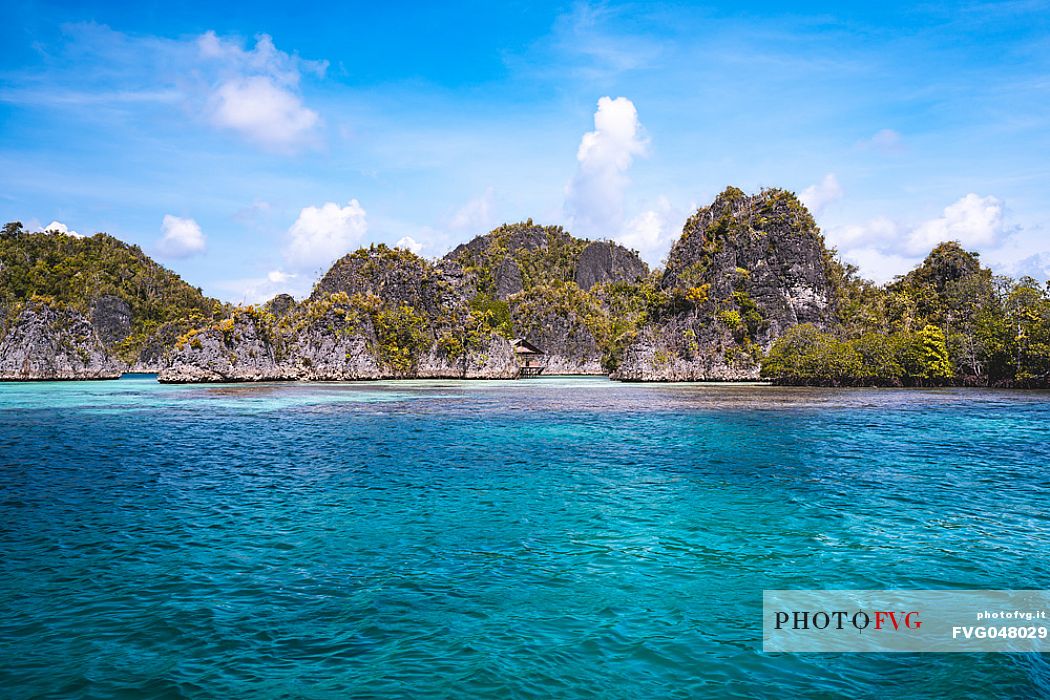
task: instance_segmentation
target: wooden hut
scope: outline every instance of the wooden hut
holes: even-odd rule
[[[544,352],[534,345],[522,338],[516,338],[511,341],[511,344],[514,349],[520,367],[518,377],[523,378],[539,376],[545,368]]]

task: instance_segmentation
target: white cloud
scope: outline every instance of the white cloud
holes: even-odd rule
[[[854,224],[833,228],[827,232],[827,238],[834,246],[844,249],[859,247],[891,248],[900,246],[900,228],[897,223],[885,217],[877,217],[863,224]]]
[[[1010,264],[1005,265],[1003,271],[1012,276],[1018,278],[1025,276],[1029,276],[1043,283],[1050,281],[1050,251],[1047,251],[1028,256]]]
[[[912,231],[907,240],[908,248],[913,252],[923,252],[944,241],[955,240],[967,247],[991,247],[999,244],[1006,233],[1003,218],[1003,203],[993,196],[982,197],[971,193],[945,208],[942,216],[923,223]]]
[[[212,81],[206,111],[214,126],[233,130],[250,140],[272,150],[290,152],[313,141],[320,119],[317,113],[305,106],[299,94],[300,77],[304,71],[323,77],[328,62],[306,61],[277,49],[269,35],[258,35],[254,48],[246,50],[236,41],[220,38],[213,32],[208,32],[196,40],[200,59],[215,71],[216,76]]]
[[[168,257],[178,258],[191,256],[203,252],[206,246],[205,238],[200,227],[195,220],[188,218],[182,218],[171,215],[164,215],[162,226],[163,236],[159,242],[158,247],[161,252]]]
[[[62,222],[55,220],[46,226],[39,229],[40,232],[65,234],[75,238],[83,238],[83,236],[76,231],[70,229]]]
[[[411,252],[417,255],[421,252],[424,247],[422,243],[418,242],[409,236],[404,236],[397,241],[394,246],[396,248],[400,248]]]
[[[801,193],[800,198],[815,216],[820,214],[828,205],[842,198],[844,192],[834,173],[827,173],[820,183],[809,186]]]
[[[303,71],[313,73],[320,77],[324,76],[328,66],[328,61],[309,61],[288,53],[278,50],[269,35],[263,34],[257,36],[255,46],[250,50],[245,50],[238,41],[220,38],[214,31],[209,31],[197,38],[196,43],[200,56],[206,60],[218,62],[228,70],[241,74],[257,74],[268,75],[281,84],[292,86],[298,85]]]
[[[674,209],[666,197],[661,196],[655,208],[644,211],[628,221],[619,235],[615,237],[616,242],[639,252],[642,258],[652,265],[659,265],[678,235],[681,216]]]
[[[449,223],[450,228],[456,230],[469,230],[475,232],[490,229],[492,224],[492,210],[495,190],[489,186],[482,195],[467,202],[454,214]]]
[[[273,150],[290,151],[308,142],[319,121],[318,113],[305,107],[298,95],[277,85],[275,81],[265,75],[228,80],[216,89],[208,103],[213,124],[239,132],[249,139]]]
[[[279,294],[286,293],[299,298],[309,295],[312,279],[278,270],[272,270],[264,277],[245,278],[221,281],[215,285],[218,289],[228,292],[225,298],[236,303],[249,304],[263,304]]]
[[[860,266],[864,274],[878,281],[884,281],[905,272],[919,262],[938,244],[948,241],[958,241],[964,248],[985,251],[998,249],[1012,231],[1004,223],[1004,204],[994,196],[982,196],[970,193],[944,208],[942,215],[913,226],[903,225],[886,217],[877,217],[865,223],[835,227],[827,232],[828,241],[840,250],[846,259]]]
[[[352,199],[345,208],[329,201],[320,207],[307,207],[302,209],[297,219],[289,230],[290,242],[285,251],[285,257],[296,270],[326,265],[345,254],[361,242],[368,229],[366,212],[356,199]]]
[[[566,209],[572,230],[583,235],[607,236],[621,230],[624,224],[624,197],[629,181],[627,173],[634,158],[646,154],[648,142],[644,135],[635,105],[625,97],[611,98],[607,96],[600,99],[594,117],[595,130],[584,134],[577,152],[578,170],[566,190]]]
[[[858,145],[864,149],[868,149],[885,153],[901,153],[904,149],[904,144],[902,135],[898,132],[892,129],[881,129],[870,137],[859,142]]]

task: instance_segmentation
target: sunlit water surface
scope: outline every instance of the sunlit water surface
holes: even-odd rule
[[[1050,693],[1048,659],[1035,655],[765,655],[760,652],[762,590],[777,588],[1050,588],[1050,393],[964,390],[808,390],[726,385],[623,385],[602,379],[552,378],[514,382],[429,382],[165,386],[143,375],[112,382],[0,384],[0,689],[3,697],[82,696],[346,697],[350,695],[600,697],[846,695],[1024,697]]]

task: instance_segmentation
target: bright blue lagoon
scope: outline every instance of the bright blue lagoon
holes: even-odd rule
[[[764,655],[760,653],[761,591],[772,588],[1050,588],[1050,393],[965,390],[818,390],[726,385],[620,385],[601,379],[548,378],[521,382],[434,382],[165,386],[145,376],[115,382],[0,384],[0,687],[5,697],[81,696],[345,697],[349,695],[603,697],[860,694],[1023,697],[1050,693],[1050,665],[1041,655]]]

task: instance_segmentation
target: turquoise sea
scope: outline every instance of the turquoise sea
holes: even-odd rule
[[[762,654],[761,591],[775,588],[1050,589],[1050,393],[973,390],[831,390],[722,385],[625,385],[598,378],[547,378],[517,382],[411,382],[166,386],[139,375],[112,382],[0,384],[0,695],[6,698],[53,697],[720,697],[1030,697],[1050,694],[1050,664],[1045,656],[992,654],[918,655]]]

